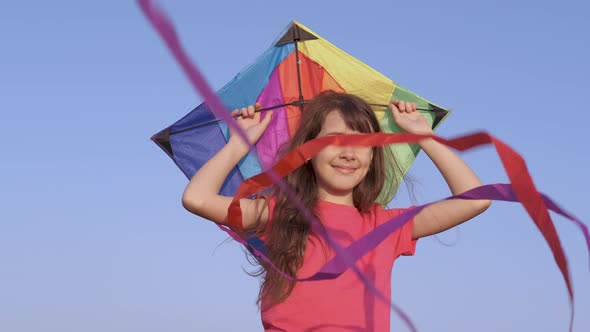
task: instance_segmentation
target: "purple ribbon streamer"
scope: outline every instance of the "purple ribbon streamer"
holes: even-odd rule
[[[251,151],[255,149],[250,144],[244,131],[237,125],[235,120],[228,114],[223,104],[207,83],[205,79],[197,69],[191,62],[183,50],[173,27],[170,21],[163,13],[160,9],[155,6],[151,0],[137,0],[141,9],[163,39],[170,50],[181,66],[185,73],[189,78],[193,86],[203,97],[213,113],[223,119],[226,124],[236,131],[244,141],[248,144]],[[315,229],[321,229],[320,224],[313,215],[302,203],[291,189],[286,184],[274,171],[270,170],[268,173],[273,179],[277,185],[281,188],[308,220],[310,220]],[[357,275],[366,286],[381,300],[390,303],[383,294],[377,290],[373,284],[354,264],[352,268]],[[339,256],[349,260],[345,251],[339,244],[329,237],[327,233],[320,231],[319,233]],[[407,315],[403,314],[401,318],[413,332],[417,331],[414,325],[409,319]],[[240,236],[232,231],[219,226],[224,231],[229,234],[232,238],[236,239]],[[273,268],[280,272],[284,276],[288,277],[265,257],[264,260],[270,263]],[[402,311],[398,308],[394,308],[397,312]],[[254,251],[261,254],[258,250]]]
[[[337,277],[343,273],[359,259],[376,247],[392,233],[399,229],[406,223],[428,206],[437,202],[433,202],[410,209],[382,224],[353,243],[344,249],[348,254],[346,259],[337,254],[322,267],[319,272],[310,277],[301,280],[299,281],[332,279]],[[456,199],[479,200],[489,200],[519,202],[512,188],[512,184],[491,184],[477,187],[461,194],[448,197],[443,200]],[[571,221],[580,229],[584,236],[586,243],[588,254],[590,258],[590,234],[587,226],[578,219],[563,209],[550,198],[544,194],[542,194],[543,199],[549,209]],[[353,257],[353,261],[349,260],[348,257]]]

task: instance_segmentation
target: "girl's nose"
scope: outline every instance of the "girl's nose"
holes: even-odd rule
[[[342,158],[348,160],[352,160],[356,159],[356,155],[353,150],[353,149],[344,147],[340,154],[340,158]]]

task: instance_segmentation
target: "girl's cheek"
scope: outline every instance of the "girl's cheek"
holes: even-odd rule
[[[370,148],[364,148],[357,150],[357,155],[363,158],[363,160],[368,160],[369,164],[372,157],[372,149]]]

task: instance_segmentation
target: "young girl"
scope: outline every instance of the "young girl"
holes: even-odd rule
[[[384,210],[376,201],[386,181],[393,181],[388,176],[384,149],[377,147],[348,147],[328,146],[303,166],[287,176],[285,180],[305,206],[313,212],[331,237],[342,246],[347,246],[377,226],[402,213],[404,209]],[[266,331],[389,331],[390,317],[390,305],[377,299],[358,278],[354,272],[349,270],[336,279],[297,283],[286,279],[269,266],[263,266],[265,272],[260,292],[262,323]],[[311,276],[321,268],[333,254],[323,240],[313,232],[310,224],[281,190],[275,188],[269,197],[240,200],[244,230],[256,231],[265,242],[270,260],[287,275],[300,278]],[[447,200],[430,205],[355,264],[362,273],[370,279],[381,293],[390,298],[391,269],[397,256],[414,254],[417,239],[444,231],[475,217],[489,207],[491,201]],[[314,138],[331,135],[373,133],[381,131],[377,120],[370,106],[363,100],[353,95],[324,91],[305,106],[298,129],[287,147],[287,152]],[[228,208],[233,198],[218,195],[226,176],[248,152],[248,145],[232,132],[228,143],[194,175],[183,194],[183,206],[189,211],[219,224],[226,224]],[[432,139],[425,139],[418,144],[435,164],[446,181],[452,194],[458,194],[481,185],[476,175],[455,153]],[[416,104],[393,100],[389,107],[398,126],[406,132],[417,134],[433,134],[432,130],[422,115],[416,112]],[[232,113],[240,116],[238,122],[252,144],[260,138],[270,121],[272,113],[260,121],[260,114],[251,106]]]

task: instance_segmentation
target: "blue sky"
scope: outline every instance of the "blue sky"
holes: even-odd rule
[[[255,301],[259,282],[242,272],[249,267],[239,246],[229,241],[215,226],[184,211],[179,201],[187,180],[166,155],[148,139],[202,102],[133,0],[84,2],[60,0],[49,2],[20,1],[0,4],[0,100],[2,147],[0,173],[0,329],[4,331],[255,331],[261,329]],[[582,1],[404,1],[324,2],[230,1],[163,1],[159,2],[172,18],[187,50],[215,88],[219,88],[265,50],[290,20],[296,19],[339,47],[411,90],[453,110],[452,116],[439,128],[438,135],[451,137],[483,129],[506,141],[524,156],[538,187],[586,223],[590,222],[587,129],[590,119],[587,104],[590,49],[587,40],[589,5]],[[520,205],[497,202],[484,215],[437,238],[421,239],[415,257],[399,259],[393,274],[393,300],[413,318],[420,331],[566,331],[569,313],[566,288],[546,244]],[[576,297],[575,331],[590,330],[590,284],[589,259],[582,236],[569,221],[556,216],[554,220],[568,258]],[[419,204],[446,197],[449,191],[429,160],[420,154],[411,171]],[[495,152],[488,147],[461,154],[487,184],[507,181]],[[402,207],[411,203],[403,191],[393,203]],[[406,327],[394,316],[391,330],[406,331]]]

